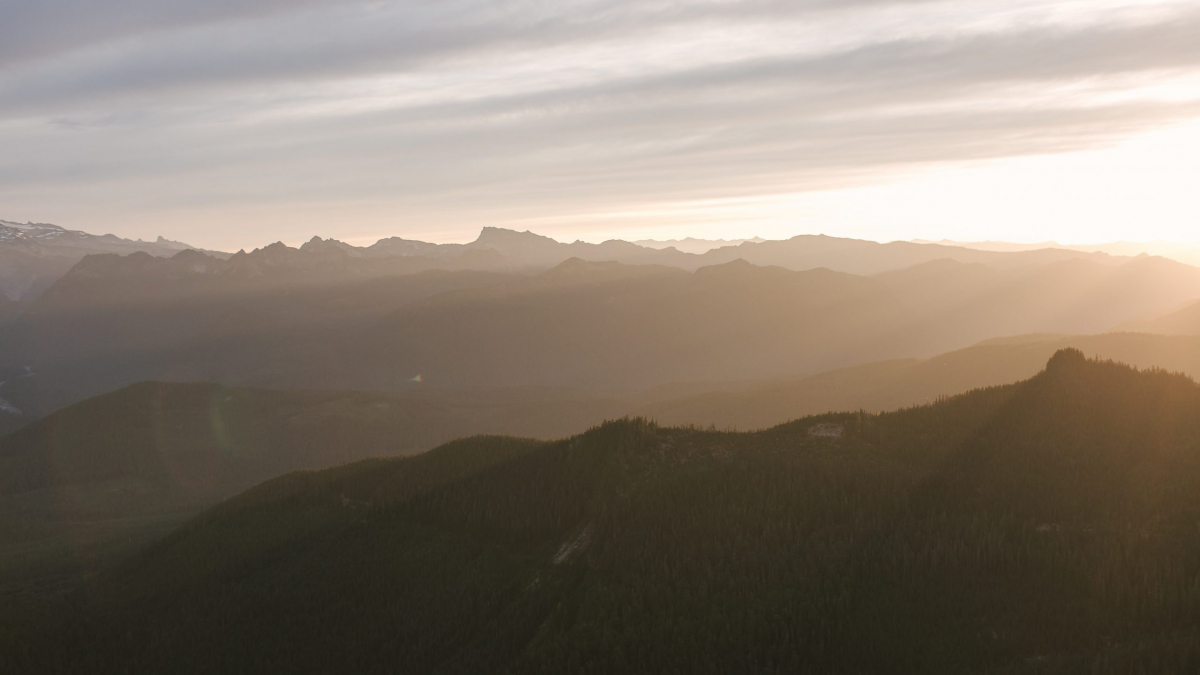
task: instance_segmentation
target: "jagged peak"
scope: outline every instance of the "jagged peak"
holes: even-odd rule
[[[538,234],[528,230],[520,231],[490,226],[484,226],[475,243],[485,243],[489,241],[529,241],[546,242],[558,244],[558,241],[546,236]]]

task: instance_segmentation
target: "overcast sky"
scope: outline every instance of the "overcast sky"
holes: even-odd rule
[[[562,239],[787,236],[813,232],[878,239],[997,239],[1083,243],[1120,239],[1200,240],[1200,5],[1194,0],[751,0],[600,2],[577,0],[340,1],[336,0],[0,0],[0,219],[50,222],[77,229],[146,238],[160,235],[226,250],[326,236],[363,244],[391,235],[439,241],[468,241],[485,225],[530,229]]]

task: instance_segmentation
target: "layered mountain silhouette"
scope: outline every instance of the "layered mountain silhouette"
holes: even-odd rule
[[[1200,549],[1193,532],[1200,496],[1200,389],[1187,377],[1086,359],[1078,350],[1063,350],[1033,379],[890,414],[823,414],[757,433],[738,434],[663,427],[637,419],[611,422],[557,443],[482,436],[452,443],[414,458],[372,461],[272,480],[210,510],[120,568],[97,576],[59,611],[31,615],[9,606],[0,664],[17,671],[126,671],[213,672],[265,664],[291,672],[564,672],[585,663],[599,672],[808,670],[820,672],[1187,672],[1198,650],[1192,619],[1200,609],[1190,569]]]
[[[210,381],[257,388],[408,389],[418,374],[429,387],[545,386],[628,391],[686,381],[718,384],[804,375],[887,359],[928,357],[1001,335],[1033,333],[1090,334],[1200,296],[1200,269],[1159,258],[1117,259],[1049,251],[1013,254],[963,250],[1003,261],[994,265],[943,258],[869,277],[823,268],[801,270],[755,265],[741,258],[688,271],[677,266],[568,259],[545,271],[535,271],[566,249],[595,257],[618,256],[633,244],[562,244],[534,234],[488,229],[475,244],[423,247],[396,239],[375,245],[405,253],[380,255],[318,238],[297,249],[278,244],[223,260],[192,250],[161,259],[143,253],[87,257],[0,331],[0,395],[23,415],[0,415],[8,429],[79,400],[145,380]],[[841,250],[898,251],[905,263],[946,247],[898,246],[817,238],[787,244],[831,251],[831,265]],[[684,253],[638,249],[673,257]]]
[[[729,240],[721,239],[715,240],[687,237],[682,239],[660,240],[647,239],[634,241],[632,243],[649,248],[661,249],[674,248],[682,252],[689,253],[701,254],[713,249],[729,246],[736,246],[746,242],[759,243],[767,240],[757,237],[746,239],[737,239]]]
[[[220,381],[226,383],[337,388],[342,379],[321,380],[351,356],[345,351],[349,342],[391,311],[415,300],[459,288],[498,283],[504,276],[489,272],[428,270],[404,274],[373,274],[343,254],[310,256],[324,262],[324,277],[295,262],[311,255],[292,249],[265,250],[223,261],[188,251],[166,260],[145,255],[88,257],[27,309],[0,337],[0,394],[25,413],[24,421],[82,399],[144,380]]]
[[[596,244],[580,241],[566,243],[528,231],[522,232],[494,227],[484,227],[476,240],[466,244],[433,244],[396,238],[383,240],[369,247],[355,247],[339,242],[331,242],[357,257],[384,257],[395,255],[455,256],[465,250],[493,250],[514,264],[536,269],[547,269],[572,258],[593,262],[619,262],[629,264],[660,264],[692,271],[741,259],[760,266],[777,266],[796,271],[824,268],[860,275],[871,275],[898,270],[929,262],[948,259],[967,264],[982,264],[1003,268],[1012,268],[1035,264],[1080,259],[1112,264],[1129,259],[1103,253],[1054,248],[1003,252],[978,250],[964,246],[905,242],[881,243],[820,235],[802,235],[786,240],[745,240],[730,245],[702,247],[696,241],[680,243],[689,251],[655,242],[632,243],[620,240],[611,240]]]
[[[404,307],[372,327],[367,345],[357,351],[367,355],[378,379],[363,379],[373,387],[386,387],[393,373],[423,372],[433,381],[460,386],[518,384],[593,386],[650,386],[679,380],[734,381],[805,374],[890,358],[931,356],[1007,333],[1092,333],[1106,330],[1123,316],[1136,316],[1142,306],[1166,306],[1200,289],[1200,270],[1163,259],[1144,259],[1117,266],[1070,260],[1017,270],[1001,270],[946,261],[874,277],[863,277],[822,269],[799,272],[735,262],[703,268],[690,275],[659,267],[638,272],[575,260],[531,279],[435,297]]]
[[[244,251],[234,266],[243,274],[272,274],[266,267],[285,268],[322,277],[340,272],[357,274],[409,272],[424,269],[513,269],[546,270],[574,257],[595,262],[611,261],[632,264],[662,264],[690,270],[740,259],[759,265],[773,265],[796,271],[822,267],[855,274],[870,275],[942,259],[1009,267],[1080,258],[1109,263],[1123,258],[1058,248],[1013,252],[982,251],[955,245],[874,242],[806,235],[784,241],[746,240],[705,244],[699,240],[681,240],[679,249],[662,242],[633,243],[617,240],[594,244],[580,241],[565,243],[533,233],[485,226],[476,240],[465,244],[437,244],[391,237],[364,248],[316,236],[301,248],[311,255],[295,256],[281,243],[265,247],[255,260],[246,260]],[[29,301],[40,295],[85,255],[109,253],[123,255],[139,252],[166,258],[194,247],[161,238],[152,243],[65,229],[55,225],[0,221],[0,292],[14,299]],[[231,257],[228,253],[204,252],[219,260]],[[334,252],[361,261],[356,265],[350,265]],[[215,270],[224,268],[211,262],[198,262]]]

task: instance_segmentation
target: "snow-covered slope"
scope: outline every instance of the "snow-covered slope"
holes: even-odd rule
[[[161,257],[168,257],[194,247],[160,237],[154,242],[124,239],[111,234],[97,235],[43,223],[22,223],[0,220],[0,293],[13,300],[31,301],[87,254],[114,253],[124,255],[136,252],[142,252]],[[212,254],[221,257],[228,257],[224,254]]]

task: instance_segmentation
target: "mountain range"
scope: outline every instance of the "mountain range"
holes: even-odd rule
[[[691,251],[618,242],[564,244],[532,233],[487,228],[470,244],[439,244],[392,238],[362,248],[323,238],[223,256],[168,242],[110,242],[113,250],[85,254],[45,286],[0,299],[0,671],[72,672],[86,653],[93,672],[160,671],[178,654],[183,672],[237,671],[267,661],[289,671],[396,669],[432,672],[561,672],[585,662],[605,672],[781,670],[955,672],[1069,672],[1124,662],[1147,640],[1176,668],[1200,645],[1187,636],[1186,525],[1194,512],[1195,376],[1200,375],[1200,269],[1163,258],[1049,249],[1009,251],[802,236]],[[76,237],[30,224],[0,243],[0,255],[75,257],[38,240]],[[761,655],[739,655],[738,644],[762,645]],[[354,661],[383,648],[391,658]],[[1104,577],[1102,586],[1062,582]]]
[[[660,240],[648,239],[632,241],[635,245],[656,249],[674,248],[685,253],[702,254],[710,250],[730,246],[737,246],[745,242],[761,243],[767,240],[757,237],[746,239],[719,239],[715,240],[687,237],[682,239]]]
[[[826,414],[751,434],[662,427],[637,419],[611,422],[559,442],[480,437],[457,441],[411,459],[374,460],[271,480],[196,517],[142,553],[93,578],[61,605],[35,611],[18,601],[4,607],[0,666],[16,672],[148,670],[244,672],[264,663],[292,672],[563,672],[585,662],[605,672],[806,670],[822,672],[1057,673],[1187,672],[1200,643],[1189,626],[1200,606],[1189,564],[1200,552],[1192,534],[1200,503],[1200,388],[1187,377],[1086,359],[1078,350],[1062,350],[1034,378],[888,414]]]
[[[334,240],[315,237],[302,248],[327,252],[322,261],[315,255],[309,257],[321,274],[329,273],[329,265],[346,265],[329,253],[338,249],[351,259],[384,261],[396,258],[425,259],[359,264],[359,274],[407,271],[417,268],[494,270],[500,268],[546,270],[574,257],[593,262],[615,261],[630,264],[660,264],[690,270],[740,259],[759,265],[774,265],[798,271],[821,267],[856,274],[870,275],[941,259],[1006,266],[1085,257],[1104,261],[1111,256],[1061,249],[1023,251],[1018,255],[1000,255],[967,247],[903,242],[881,243],[821,236],[804,235],[783,241],[750,240],[710,241],[689,239],[670,242],[643,241],[637,244],[613,239],[599,244],[582,242],[564,243],[533,233],[485,227],[475,241],[464,244],[436,244],[393,237],[362,248]],[[110,235],[94,235],[49,224],[0,222],[0,291],[12,300],[29,301],[41,294],[85,255],[105,253],[124,255],[140,251],[158,257],[168,257],[195,247],[161,238],[154,242],[133,241]],[[279,243],[263,248],[268,257],[284,258],[294,249]],[[206,251],[207,256],[221,260],[236,254]],[[249,264],[244,259],[235,263],[234,268]]]
[[[110,235],[96,235],[43,223],[18,223],[0,220],[0,295],[11,301],[28,301],[35,298],[51,286],[85,256],[106,253],[124,255],[139,252],[162,257],[171,256],[193,247],[160,237],[154,242],[134,241]],[[222,253],[207,252],[210,256],[225,257]]]
[[[913,240],[914,243],[961,247],[1000,252],[1014,252],[1044,249],[1064,249],[1087,252],[1097,252],[1116,256],[1133,257],[1144,255],[1167,257],[1189,265],[1200,265],[1200,245],[1163,241],[1140,242],[1122,241],[1097,244],[1063,244],[1053,241],[1047,241],[1035,243],[1018,243],[999,241],[966,242],[942,239],[937,241],[927,240]]]
[[[1054,250],[1013,253],[808,237],[716,249],[700,256],[618,242],[562,244],[538,235],[488,228],[470,245],[435,245],[389,238],[364,249],[317,237],[297,249],[278,244],[225,259],[189,249],[161,258],[144,253],[88,255],[32,302],[0,304],[0,431],[11,429],[74,402],[146,380],[215,382],[231,386],[389,391],[418,387],[457,388],[555,387],[621,393],[685,382],[710,383],[709,390],[727,390],[732,383],[797,377],[889,359],[926,358],[1006,334],[1093,334],[1200,297],[1200,269],[1162,258],[1123,258]],[[761,261],[780,260],[790,266],[763,266],[734,254]],[[887,270],[868,276],[833,269]]]

